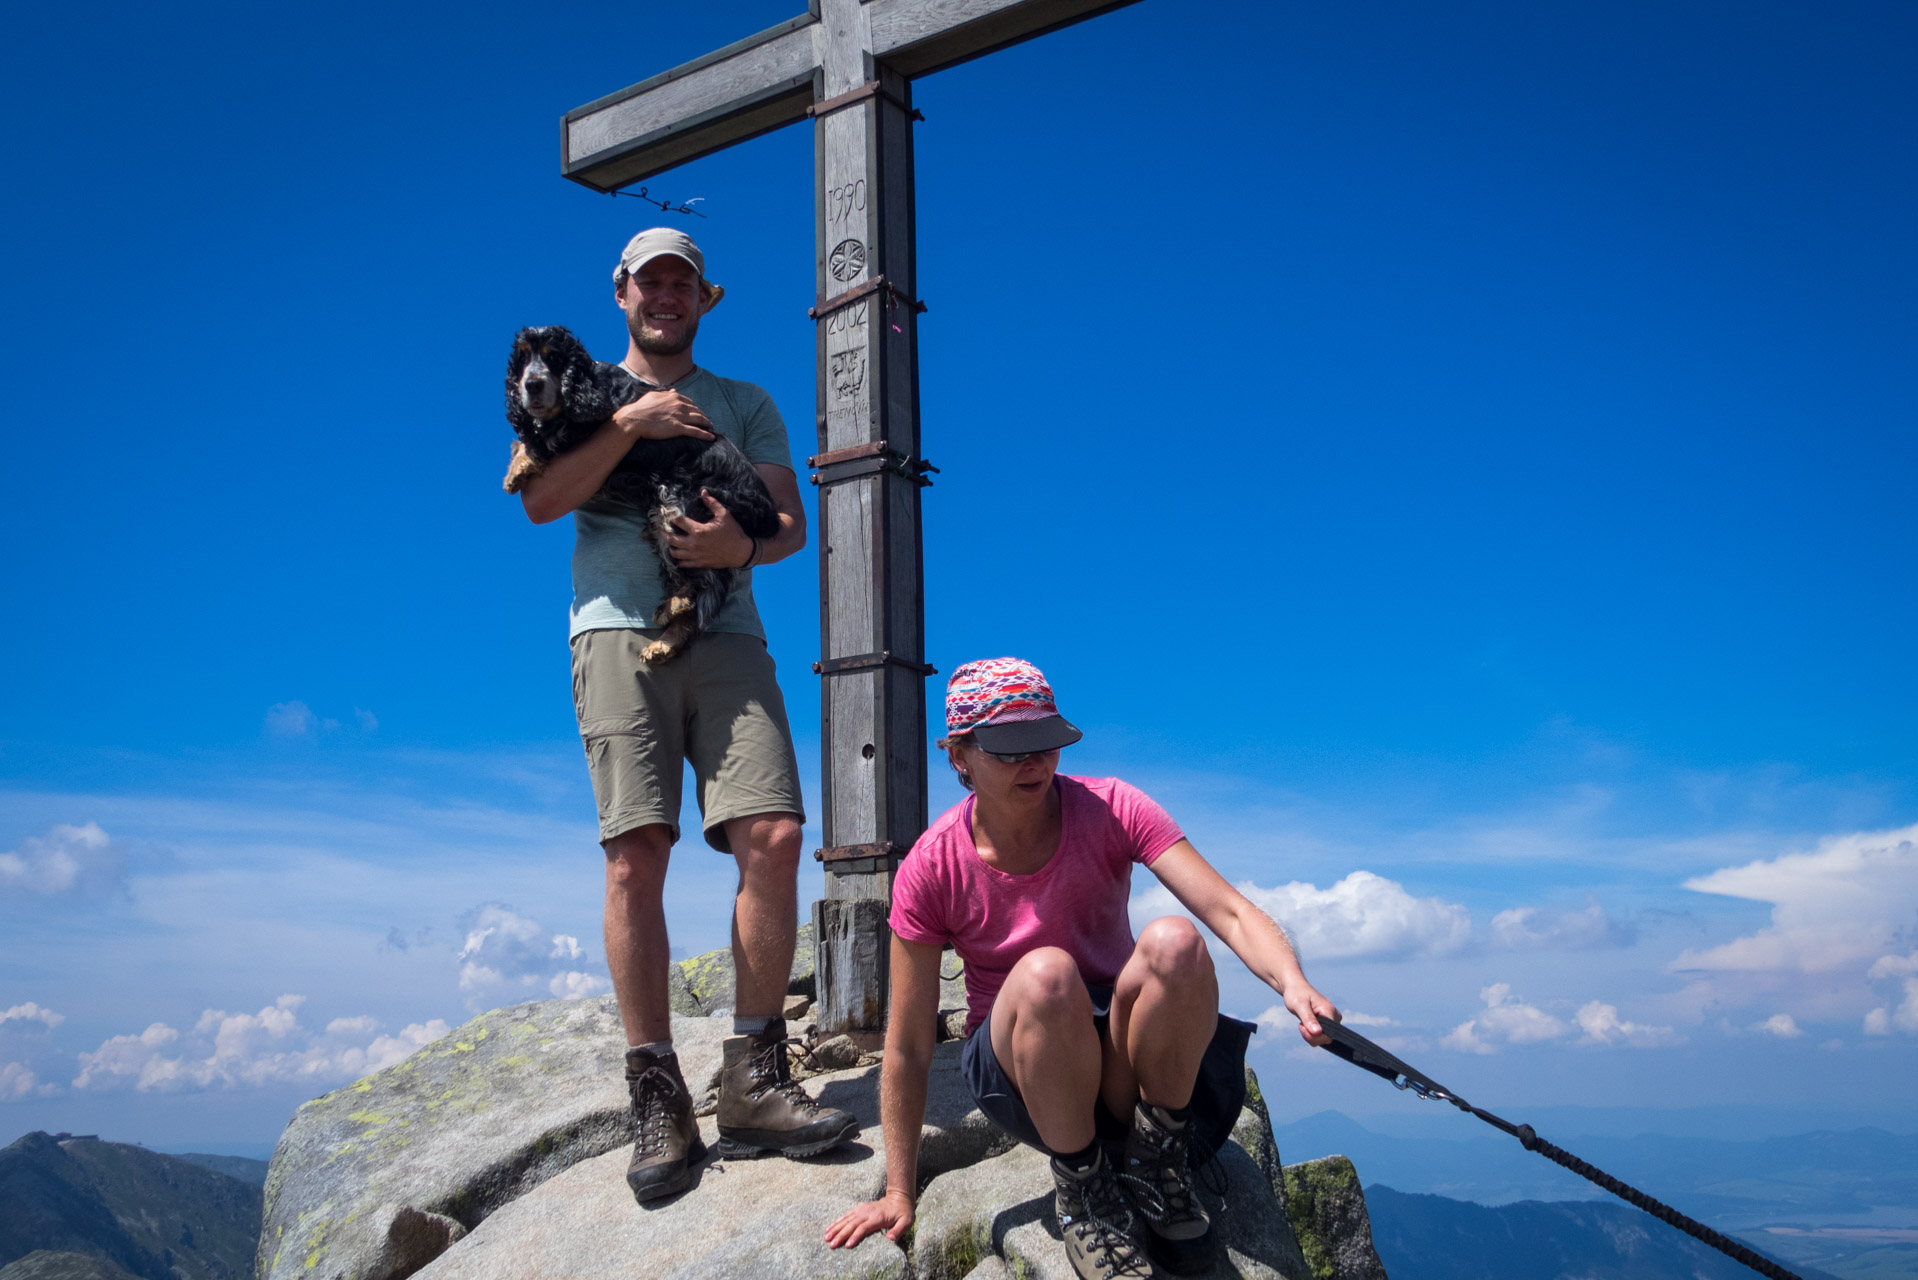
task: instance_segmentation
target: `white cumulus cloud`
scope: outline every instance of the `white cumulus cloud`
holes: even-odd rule
[[[1677,1043],[1682,1039],[1672,1027],[1640,1024],[1621,1019],[1616,1006],[1594,1000],[1582,1005],[1575,1015],[1575,1021],[1584,1034],[1577,1043],[1584,1045],[1624,1045],[1641,1048],[1655,1047]]]
[[[66,1019],[63,1015],[29,1001],[22,1004],[13,1006],[0,1013],[0,1025],[13,1021],[42,1023],[47,1029],[55,1028]]]
[[[1470,913],[1461,905],[1413,896],[1400,884],[1361,869],[1324,889],[1297,881],[1268,889],[1246,880],[1235,887],[1286,929],[1304,960],[1401,957],[1445,954],[1459,949],[1471,935]],[[1163,914],[1188,914],[1165,886],[1155,885],[1133,900],[1130,909],[1135,926]]]
[[[1500,912],[1493,919],[1490,929],[1491,940],[1497,946],[1513,949],[1589,949],[1630,945],[1635,931],[1613,919],[1596,901],[1577,911],[1521,907]]]
[[[1490,1055],[1501,1045],[1519,1045],[1563,1041],[1578,1032],[1577,1045],[1649,1048],[1678,1043],[1683,1039],[1671,1027],[1642,1024],[1623,1019],[1616,1005],[1593,999],[1580,1006],[1569,1022],[1545,1010],[1514,998],[1508,983],[1496,983],[1483,988],[1479,995],[1486,1008],[1442,1037],[1440,1046],[1458,1051]]]
[[[380,1024],[377,1019],[365,1015],[352,1017],[337,1018],[330,1021],[325,1029],[327,1035],[347,1037],[367,1035],[378,1029]]]
[[[32,1096],[51,1096],[58,1092],[57,1086],[39,1082],[37,1074],[18,1061],[0,1064],[0,1102],[15,1101]]]
[[[1890,1034],[1894,1028],[1905,1032],[1918,1033],[1918,950],[1907,955],[1887,954],[1876,959],[1867,972],[1867,978],[1874,983],[1892,982],[1902,990],[1902,1000],[1892,996],[1894,1002],[1872,1009],[1864,1017],[1863,1028],[1867,1034],[1878,1036]]]
[[[1885,955],[1876,960],[1867,972],[1867,977],[1873,981],[1918,975],[1918,950],[1907,956],[1891,954]]]
[[[1509,983],[1494,983],[1479,991],[1485,1010],[1458,1026],[1439,1040],[1444,1048],[1489,1055],[1499,1043],[1518,1045],[1561,1039],[1571,1031],[1565,1022],[1539,1008],[1513,999]]]
[[[579,999],[601,994],[611,989],[609,980],[603,976],[577,971],[566,971],[555,975],[548,984],[548,990],[553,996],[564,999]]]
[[[1827,837],[1814,850],[1719,870],[1685,882],[1686,889],[1773,904],[1769,926],[1716,947],[1682,953],[1672,964],[1674,970],[1827,974],[1845,970],[1857,973],[1885,955],[1902,935],[1907,938],[1918,916],[1918,827]]]
[[[0,854],[0,892],[45,897],[97,896],[115,888],[122,874],[124,861],[117,846],[96,822],[81,825],[55,824],[44,837],[28,837],[17,849]]]
[[[448,1034],[451,1028],[443,1020],[433,1019],[423,1024],[409,1024],[395,1036],[379,1036],[363,1049],[345,1049],[338,1056],[338,1066],[344,1078],[357,1078],[397,1064],[418,1050]]]
[[[1790,1014],[1780,1013],[1750,1025],[1747,1030],[1755,1033],[1769,1035],[1784,1039],[1797,1038],[1804,1033]]]
[[[295,700],[271,705],[266,711],[263,720],[266,731],[274,736],[291,738],[307,736],[319,726],[318,718],[303,701]]]
[[[253,1015],[207,1009],[186,1034],[158,1021],[139,1033],[111,1037],[92,1053],[79,1053],[80,1072],[72,1082],[74,1089],[101,1090],[130,1087],[138,1092],[167,1092],[291,1083],[322,1085],[350,1080],[394,1064],[450,1030],[438,1019],[408,1026],[396,1036],[368,1036],[379,1028],[377,1020],[365,1017],[333,1019],[317,1036],[300,1025],[297,1012],[305,997],[287,994]]]
[[[544,992],[564,998],[581,998],[610,989],[605,979],[578,968],[589,955],[575,936],[549,933],[536,921],[520,915],[504,904],[490,903],[472,910],[461,922],[465,940],[456,958],[460,965],[459,983],[469,1008],[477,1011],[514,999],[531,998]]]
[[[1877,1036],[1889,1035],[1895,1029],[1908,1033],[1918,1034],[1918,977],[1908,977],[1902,982],[1902,1000],[1894,1006],[1889,1004],[1872,1009],[1864,1016],[1863,1029],[1867,1034]]]

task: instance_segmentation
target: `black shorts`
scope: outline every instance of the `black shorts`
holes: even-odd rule
[[[1214,1155],[1230,1136],[1245,1102],[1245,1050],[1256,1025],[1221,1014],[1211,1041],[1203,1057],[1191,1098],[1192,1130],[1188,1150],[1190,1163],[1195,1167]],[[997,1059],[991,1041],[990,1016],[968,1035],[961,1052],[961,1071],[981,1112],[1003,1131],[1021,1143],[1056,1156],[1042,1140],[1024,1104]],[[1130,1129],[1130,1119],[1113,1116],[1101,1097],[1094,1097],[1095,1136],[1101,1141],[1121,1141]],[[1111,988],[1087,984],[1094,1008],[1094,1024],[1102,1034],[1108,1025]]]

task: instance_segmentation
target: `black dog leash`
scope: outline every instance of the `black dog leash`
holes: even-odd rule
[[[1531,1125],[1515,1125],[1468,1102],[1356,1032],[1324,1018],[1319,1025],[1332,1041],[1323,1047],[1339,1057],[1425,1099],[1443,1100],[1518,1139],[1527,1150],[1536,1152],[1668,1224],[1774,1280],[1803,1280],[1795,1273],[1621,1181],[1538,1136]]]

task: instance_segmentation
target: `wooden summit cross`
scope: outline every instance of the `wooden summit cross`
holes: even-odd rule
[[[914,228],[911,80],[1130,3],[1134,0],[812,0],[808,13],[569,112],[563,118],[562,174],[597,191],[608,192],[788,124],[813,119],[816,151],[817,363],[817,455],[808,460],[820,492],[822,751],[826,899],[815,905],[819,1031],[875,1030],[883,1024],[887,987],[886,913],[897,863],[927,824],[927,748],[920,499],[929,466],[920,456]]]

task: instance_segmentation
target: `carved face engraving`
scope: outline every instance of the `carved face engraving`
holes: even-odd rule
[[[828,375],[836,399],[843,399],[851,397],[863,388],[866,377],[867,363],[864,353],[856,350],[836,353],[831,356]]]
[[[852,280],[864,272],[866,261],[866,248],[859,240],[850,238],[842,241],[831,250],[828,260],[828,270],[834,279],[843,283]]]

